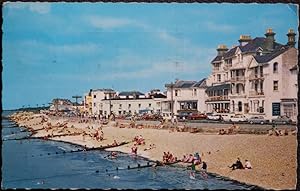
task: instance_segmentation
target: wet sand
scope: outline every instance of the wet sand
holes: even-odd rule
[[[133,128],[128,128],[128,124],[124,124],[125,128],[120,128],[120,123],[117,127],[115,122],[111,122],[107,125],[102,125],[99,123],[81,123],[68,121],[67,127],[62,132],[62,128],[57,128],[53,127],[49,130],[39,130],[32,136],[37,137],[41,137],[52,134],[55,135],[66,133],[81,133],[85,131],[89,133],[95,132],[95,129],[101,126],[104,133],[104,140],[98,141],[89,136],[76,135],[68,136],[54,137],[49,139],[65,141],[78,144],[89,147],[98,147],[102,145],[112,144],[115,139],[117,142],[128,141],[132,141],[135,136],[142,135],[145,140],[146,144],[138,146],[138,155],[154,160],[162,160],[163,152],[169,151],[181,160],[183,155],[198,152],[201,156],[208,166],[208,172],[215,173],[242,182],[263,187],[267,189],[274,189],[278,190],[287,189],[295,189],[297,176],[297,139],[295,135],[279,136],[269,136],[265,134],[258,135],[252,134],[217,135],[217,133],[207,132],[196,133],[184,132],[173,132],[169,130],[145,128],[141,129]],[[58,122],[62,123],[67,121],[60,118],[56,119],[45,116],[49,120],[41,124],[41,115],[28,114],[23,116],[19,115],[13,119],[21,125],[34,129],[40,129],[50,121],[53,126]],[[238,156],[244,164],[246,158],[251,162],[253,169],[249,170],[236,170],[232,171],[228,166],[236,161]],[[112,150],[130,153],[134,142],[124,145],[106,150]],[[146,151],[143,150],[151,144],[155,144],[156,147]],[[87,126],[92,127],[94,129],[87,129]]]

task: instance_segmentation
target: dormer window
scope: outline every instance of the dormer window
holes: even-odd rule
[[[278,73],[278,63],[276,61],[273,65],[273,73]]]

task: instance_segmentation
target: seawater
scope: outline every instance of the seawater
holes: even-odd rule
[[[2,179],[1,186],[3,189],[14,188],[80,188],[121,189],[227,189],[229,190],[242,189],[248,190],[253,188],[252,186],[241,184],[235,181],[229,181],[209,175],[205,180],[200,174],[196,174],[196,179],[190,179],[189,174],[189,170],[182,168],[166,166],[153,168],[154,167],[127,170],[127,166],[135,167],[139,165],[145,165],[149,161],[140,157],[135,158],[127,154],[118,153],[118,159],[107,159],[109,152],[103,151],[94,151],[67,153],[79,147],[71,144],[53,141],[46,141],[35,139],[28,140],[8,140],[2,142]],[[12,122],[6,120],[2,120],[2,140],[24,137],[29,133],[21,131],[22,127],[16,127],[8,128]],[[56,154],[56,152],[61,153],[63,150],[66,154]]]

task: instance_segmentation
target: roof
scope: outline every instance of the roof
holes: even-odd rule
[[[267,54],[262,55],[258,55],[254,56],[255,60],[259,63],[265,63],[273,59],[281,54],[287,50],[288,50],[288,47],[283,46],[281,47],[276,49],[272,52]]]
[[[138,95],[144,95],[144,94],[138,91],[122,91],[124,92],[120,92],[119,95],[120,96],[138,96],[136,95],[140,96]]]
[[[206,83],[206,78],[203,78],[203,79],[198,82],[196,82],[195,85],[194,83],[192,87],[206,87],[207,86]]]
[[[266,38],[264,37],[257,37],[255,38],[247,43],[247,44],[243,46],[239,46],[242,52],[256,52],[256,51],[260,46],[264,51],[266,48]],[[274,49],[276,49],[282,47],[283,45],[276,42],[274,42]]]
[[[236,47],[232,48],[224,54],[224,57],[227,58],[234,56],[236,51],[238,47],[237,45]]]
[[[198,81],[189,81],[179,80],[174,83],[176,84],[173,84],[173,88],[186,88],[201,87],[206,87],[206,78],[203,78],[203,79],[197,82]],[[171,87],[171,84],[165,84],[165,87]]]
[[[113,91],[114,93],[114,90],[109,88],[108,89],[106,88],[103,88],[99,89],[95,89],[91,91]]]
[[[196,81],[184,81],[180,80],[178,81],[174,84],[174,88],[189,88],[193,86],[194,83],[195,85]]]
[[[223,84],[221,85],[211,86],[206,89],[206,92],[211,91],[216,91],[226,89],[230,89],[230,84]]]
[[[216,62],[218,62],[222,60],[222,56],[216,56],[211,62],[211,63]]]
[[[235,53],[238,47],[243,52],[256,52],[258,48],[263,48],[261,49],[266,50],[266,38],[264,37],[257,37],[247,43],[246,45],[242,46],[241,45],[237,46],[234,47],[230,49],[222,56],[216,56],[211,62],[211,63],[221,61],[223,57],[225,58],[229,58],[235,55]],[[279,43],[275,42],[274,43],[274,50],[279,50],[280,48],[285,47],[285,46]]]
[[[168,97],[163,94],[159,93],[154,93],[156,94],[151,94],[151,97],[154,98],[166,98]]]

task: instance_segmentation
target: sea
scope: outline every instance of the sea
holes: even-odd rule
[[[234,190],[239,189],[248,190],[256,188],[254,186],[243,184],[236,181],[228,180],[220,176],[216,176],[210,174],[206,177],[200,174],[196,173],[195,179],[190,178],[190,169],[173,166],[162,166],[156,167],[136,168],[139,166],[143,167],[152,162],[145,158],[139,157],[134,157],[129,154],[119,152],[117,159],[111,159],[107,156],[111,153],[107,151],[98,151],[70,152],[79,149],[83,149],[68,143],[47,140],[33,139],[19,139],[30,135],[24,128],[14,126],[13,122],[7,119],[2,119],[2,174],[1,189],[21,188],[24,189],[28,188],[41,189],[155,189],[186,189],[190,190],[195,189],[207,189],[211,190],[220,189]],[[7,116],[14,111],[3,111],[1,116]]]

